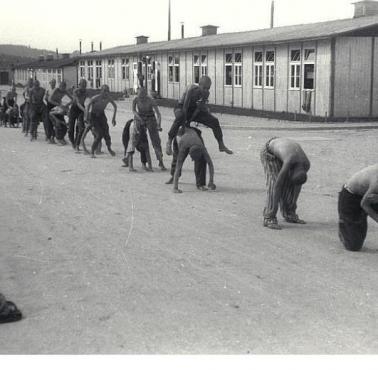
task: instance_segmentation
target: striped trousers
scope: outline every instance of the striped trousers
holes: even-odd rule
[[[285,219],[292,220],[298,219],[296,212],[297,206],[297,202],[301,189],[301,185],[293,186],[287,177],[284,182],[281,196],[278,203],[280,203],[275,205],[273,201],[274,191],[275,186],[278,175],[282,167],[282,161],[269,151],[269,143],[276,138],[271,138],[265,145],[260,154],[260,158],[263,166],[266,178],[267,193],[267,197],[263,215],[264,215],[264,219],[276,221],[277,220],[276,216],[278,209],[278,205],[279,205],[282,215]]]

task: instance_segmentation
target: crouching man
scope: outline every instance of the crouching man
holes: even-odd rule
[[[350,178],[344,186],[339,194],[338,206],[339,220],[339,237],[345,248],[350,251],[359,251],[362,247],[366,237],[368,227],[367,216],[369,216],[376,222],[378,222],[378,165],[373,165],[358,172]]]
[[[196,185],[199,190],[205,191],[209,189],[213,190],[217,189],[214,183],[214,168],[213,163],[208,153],[203,141],[200,130],[193,128],[181,127],[173,144],[174,151],[171,172],[172,177],[166,184],[174,184],[173,193],[183,193],[178,187],[179,178],[181,177],[182,168],[188,153],[194,162],[194,169],[196,180]],[[208,189],[206,186],[206,166],[209,166],[209,180]]]

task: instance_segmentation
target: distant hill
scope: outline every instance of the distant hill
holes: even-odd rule
[[[48,50],[42,49],[38,49],[32,48],[22,45],[0,44],[0,55],[5,55],[17,57],[33,59],[38,59],[39,55],[53,54],[56,52]]]

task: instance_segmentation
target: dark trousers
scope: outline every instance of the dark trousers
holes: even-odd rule
[[[339,237],[345,248],[351,251],[359,251],[362,247],[367,234],[368,225],[366,212],[362,209],[361,204],[362,197],[351,193],[343,187],[343,188],[339,194],[338,204],[339,222]]]
[[[67,127],[65,123],[65,119],[63,115],[55,115],[55,119],[54,126],[56,138],[58,140],[63,140],[67,132]]]
[[[79,109],[78,107],[74,106],[72,106],[70,110],[69,117],[68,132],[68,136],[71,143],[76,147],[80,145],[82,134],[83,136],[84,128],[85,128],[84,123],[84,112]]]
[[[204,125],[212,129],[215,137],[219,144],[223,142],[223,134],[219,122],[219,120],[208,112],[204,111],[205,112],[199,112],[195,119],[195,121]],[[177,134],[180,126],[185,125],[189,125],[190,122],[186,124],[184,117],[184,113],[181,107],[177,107],[174,112],[175,116],[175,119],[168,134],[169,139],[172,140]],[[194,112],[189,112],[189,115],[193,113]]]
[[[25,102],[23,106],[23,113],[22,118],[23,116],[22,132],[29,133],[30,129],[30,104],[29,102]]]
[[[46,106],[43,104],[38,105],[32,104],[30,106],[30,122],[31,120],[30,132],[34,138],[37,134],[37,130],[39,123],[45,119],[46,110]]]
[[[50,116],[49,115],[50,110],[55,106],[49,103],[46,108],[45,113],[44,122],[43,120],[44,125],[44,129],[47,140],[48,139],[54,138],[55,136],[54,124],[53,123]]]
[[[109,128],[105,114],[97,114],[97,115],[92,113],[91,116],[91,121],[93,126],[93,130],[92,131],[95,137],[94,141],[92,145],[92,154],[94,154],[98,146],[101,142],[102,139],[104,139],[106,144],[109,150],[111,147],[111,136],[110,138]]]

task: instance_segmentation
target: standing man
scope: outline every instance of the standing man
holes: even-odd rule
[[[163,156],[159,131],[161,131],[161,115],[155,100],[148,96],[145,87],[139,87],[137,96],[134,100],[132,105],[132,109],[134,114],[135,120],[138,120],[142,122],[138,126],[143,126],[147,128],[151,141],[153,147],[161,170],[165,171],[166,169],[163,162]]]
[[[302,186],[307,180],[307,173],[310,168],[310,162],[305,153],[299,144],[291,139],[283,138],[272,138],[266,144],[261,153],[261,160],[266,177],[267,193],[266,205],[264,211],[264,226],[276,230],[282,230],[278,224],[276,216],[279,205],[283,217],[287,223],[306,224],[296,215],[297,202]]]
[[[54,106],[54,105],[49,102],[49,98],[56,87],[56,81],[57,80],[53,79],[49,82],[50,87],[46,90],[44,98],[44,101],[46,105],[46,109],[44,122],[44,126],[46,138],[46,140],[50,144],[55,144],[55,139],[54,141],[55,133],[54,126],[49,114],[52,108],[53,110]]]
[[[56,87],[49,97],[48,101],[55,107],[62,107],[61,112],[66,112],[69,105],[72,103],[73,99],[71,95],[67,90],[67,86],[65,81],[62,81],[57,89]],[[64,114],[50,114],[50,118],[53,119],[55,130],[56,137],[58,144],[62,145],[66,145],[66,142],[64,138],[67,132],[67,127],[65,124]],[[62,99],[66,96],[71,100],[66,104],[62,105]]]
[[[23,92],[23,96],[25,100],[25,101],[23,105],[23,116],[22,114],[23,120],[23,128],[22,132],[26,134],[25,135],[26,137],[29,133],[30,129],[30,92],[33,87],[33,79],[29,78],[28,82]]]
[[[219,150],[228,154],[234,154],[231,150],[226,147],[223,141],[223,134],[218,119],[211,114],[208,109],[203,103],[203,102],[207,102],[211,85],[211,79],[207,76],[202,76],[198,85],[191,85],[185,92],[182,97],[178,102],[174,110],[175,120],[168,134],[168,140],[166,148],[167,155],[172,155],[172,142],[177,133],[180,126],[184,125],[189,127],[191,122],[194,120],[193,115],[198,107],[198,102],[202,102],[202,109],[195,117],[195,121],[204,125],[212,129],[219,146]]]
[[[115,152],[111,148],[111,138],[109,132],[109,128],[106,117],[105,112],[106,107],[109,103],[113,106],[114,110],[112,121],[113,126],[116,126],[116,118],[117,106],[113,100],[110,94],[109,85],[102,85],[100,93],[92,98],[86,108],[85,115],[85,121],[90,123],[89,124],[92,128],[95,138],[91,150],[92,158],[95,158],[95,152],[104,137],[109,153],[113,156],[115,156]]]
[[[378,223],[378,165],[373,165],[358,172],[350,178],[344,186],[339,194],[338,204],[339,222],[339,237],[345,248],[350,251],[359,251],[362,247],[366,237],[368,227],[367,216],[370,216],[374,221]]]
[[[31,141],[36,140],[37,138],[37,131],[39,122],[44,120],[45,116],[46,107],[43,101],[45,94],[45,89],[41,88],[38,80],[35,80],[33,88],[30,91],[30,106],[29,110],[30,114],[31,127],[30,131],[31,135]]]
[[[82,136],[85,128],[84,124],[85,102],[87,95],[87,83],[85,79],[81,79],[79,83],[79,87],[73,91],[73,101],[72,105],[70,109],[69,117],[69,121],[68,136],[74,150],[78,152]],[[76,124],[76,131],[75,128],[75,122]],[[76,132],[76,137],[74,136]]]

